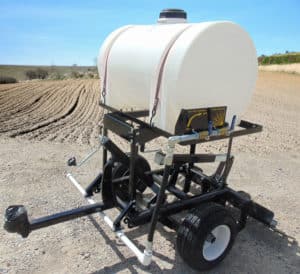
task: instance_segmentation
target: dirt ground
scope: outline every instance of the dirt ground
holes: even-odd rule
[[[292,73],[300,74],[300,63],[296,63],[292,64],[285,64],[275,65],[277,64],[271,65],[263,65],[259,66],[259,69],[265,71],[281,72],[285,72]]]
[[[96,141],[97,132],[95,128],[101,118],[101,112],[97,107],[98,82],[88,80],[71,82],[66,81],[11,85],[0,88],[0,194],[0,214],[4,213],[6,206],[13,204],[25,204],[30,217],[38,217],[85,204],[79,193],[65,177],[66,161],[69,156],[77,155],[79,160],[89,152]],[[270,230],[251,218],[248,225],[238,236],[231,252],[221,264],[208,273],[299,273],[300,265],[300,156],[300,76],[290,74],[260,71],[255,93],[244,118],[264,125],[264,131],[259,134],[238,138],[234,142],[235,162],[229,180],[229,185],[233,188],[249,192],[254,200],[274,211],[279,229],[285,232],[286,236]],[[149,267],[143,267],[132,254],[101,221],[97,214],[32,232],[26,240],[15,234],[9,234],[0,228],[0,273],[187,273],[196,273],[186,266],[175,251],[176,233],[160,225],[155,235],[154,250],[154,259]],[[85,186],[94,177],[101,166],[100,153],[84,167],[70,169],[77,179]],[[129,231],[128,235],[139,245],[143,245],[148,226],[144,226]],[[218,151],[225,148],[224,142],[202,146],[200,151]],[[150,148],[162,144],[163,140],[152,141]],[[147,154],[147,159],[152,159],[154,154]],[[67,85],[73,85],[73,90]]]

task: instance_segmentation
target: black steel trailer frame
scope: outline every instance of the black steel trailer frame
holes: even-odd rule
[[[249,196],[231,189],[226,182],[235,157],[231,153],[233,138],[256,133],[261,131],[263,126],[242,120],[236,127],[234,118],[231,125],[211,131],[194,132],[176,137],[141,120],[149,115],[149,110],[123,112],[102,104],[101,106],[108,112],[104,115],[100,140],[103,151],[103,166],[102,170],[86,189],[82,190],[72,175],[68,174],[69,178],[92,204],[67,211],[29,221],[25,207],[19,205],[11,206],[7,209],[5,227],[10,232],[17,232],[26,238],[31,231],[90,214],[98,212],[106,219],[104,211],[113,208],[119,209],[120,213],[114,220],[106,221],[117,234],[134,252],[143,264],[148,265],[151,261],[153,237],[158,222],[176,230],[180,225],[180,221],[173,217],[177,213],[192,209],[206,203],[212,202],[223,205],[229,204],[239,209],[240,213],[237,221],[238,229],[243,229],[249,216],[254,218],[268,226],[274,226],[275,222],[273,212],[252,200]],[[138,152],[145,152],[145,147],[148,142],[160,136],[168,138],[166,153],[157,150],[155,157],[155,162],[163,167],[156,170],[150,170],[145,161]],[[149,229],[144,252],[139,252],[125,236],[122,227],[122,221],[130,228],[143,225],[149,223]],[[196,146],[202,143],[220,140],[228,138],[228,145],[226,154],[202,154],[196,153]],[[130,152],[123,152],[108,136],[108,132],[112,132],[126,140],[130,145]],[[220,162],[213,175],[207,176],[196,163]],[[174,149],[176,144],[189,147],[189,154],[176,153]],[[91,196],[100,191],[102,195],[102,203],[91,202]],[[143,199],[141,194],[146,188],[152,193],[150,199]],[[190,191],[192,185],[200,186],[201,191],[196,194]],[[122,176],[115,176],[117,168],[127,170]],[[179,176],[183,177],[184,181],[181,187],[177,184]],[[68,165],[76,165],[76,159],[72,158],[68,161]],[[174,196],[173,201],[168,201],[166,193]],[[126,197],[121,193],[125,191]]]

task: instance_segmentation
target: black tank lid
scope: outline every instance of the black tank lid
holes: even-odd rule
[[[178,18],[187,19],[187,14],[184,10],[180,9],[165,9],[161,11],[160,14],[159,18]]]

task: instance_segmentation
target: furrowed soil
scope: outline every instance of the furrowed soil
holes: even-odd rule
[[[98,80],[66,80],[64,81],[43,81],[4,85],[0,85],[0,213],[4,214],[5,208],[12,204],[25,204],[30,218],[39,217],[86,204],[79,193],[65,178],[66,170],[71,171],[81,184],[85,186],[97,175],[101,167],[101,153],[97,154],[87,165],[79,168],[66,168],[66,160],[75,154],[80,161],[96,144],[103,111],[98,106],[100,88]],[[260,71],[255,92],[252,101],[243,118],[264,125],[264,132],[234,139],[233,153],[235,160],[228,182],[232,188],[249,192],[254,200],[274,211],[278,226],[286,235],[274,232],[251,218],[247,225],[238,235],[231,251],[222,263],[208,273],[299,273],[300,265],[300,156],[300,75]],[[143,267],[123,243],[118,240],[96,214],[32,232],[27,239],[0,229],[0,273],[193,273],[197,273],[185,265],[176,251],[176,233],[160,224],[155,234],[153,263],[148,267]],[[128,236],[142,248],[145,242],[148,225],[128,230]],[[200,146],[198,150],[203,152],[217,152],[226,150],[226,142],[217,142]],[[147,149],[164,146],[165,138],[151,141]],[[124,141],[111,136],[124,149],[130,148]],[[146,154],[146,158],[153,164],[153,154]],[[202,169],[212,171],[212,165],[204,165]],[[108,211],[109,216],[116,216],[116,211]],[[186,152],[186,147],[177,149]],[[0,225],[3,226],[3,217]]]
[[[97,80],[67,80],[65,81],[50,81],[19,84],[17,85],[2,85],[0,88],[0,106],[1,110],[0,119],[0,134],[9,137],[21,137],[30,140],[43,140],[84,144],[91,144],[98,135],[98,129],[97,125],[100,121],[102,112],[97,104],[99,100],[99,85]]]

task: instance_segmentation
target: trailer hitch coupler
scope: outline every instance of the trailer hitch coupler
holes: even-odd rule
[[[20,234],[23,238],[26,238],[29,234],[31,232],[30,225],[28,218],[27,212],[24,206],[22,205],[12,205],[7,208],[5,214],[5,221],[4,226],[5,230],[6,230],[11,233],[16,233]]]

